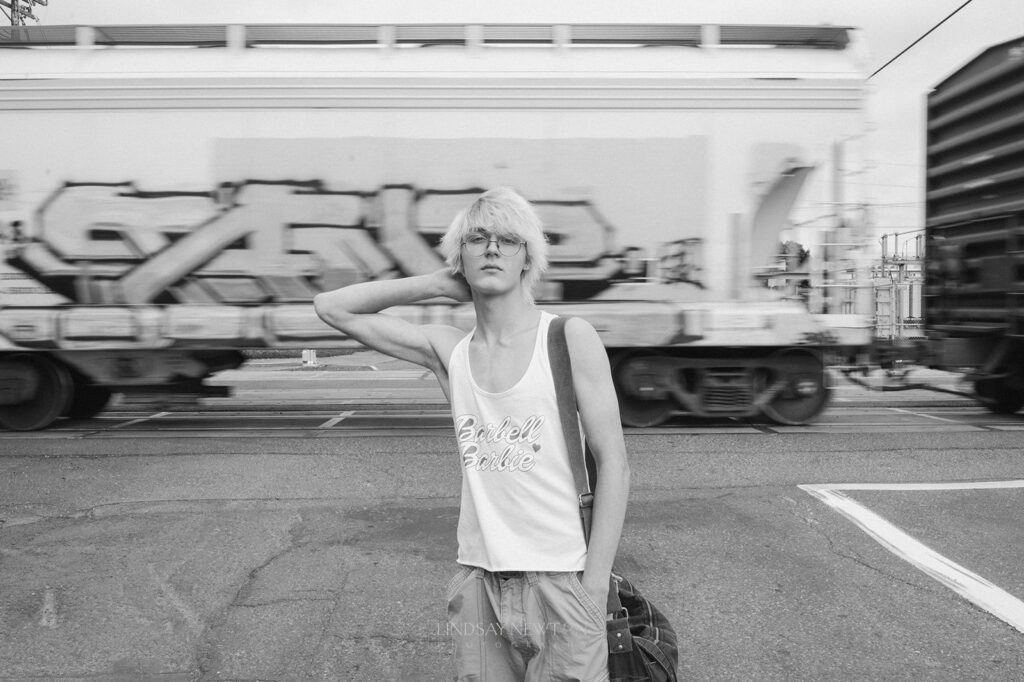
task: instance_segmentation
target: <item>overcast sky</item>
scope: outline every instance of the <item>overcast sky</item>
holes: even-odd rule
[[[955,69],[991,45],[1024,36],[1024,0],[973,0],[924,40],[869,81],[868,117],[871,130],[866,155],[873,165],[869,174],[850,178],[850,182],[862,183],[860,196],[875,204],[874,223],[891,232],[920,226],[923,185],[922,158],[924,99],[926,92]],[[959,7],[966,0],[676,0],[670,3],[652,0],[634,0],[628,4],[628,22],[671,21],[682,23],[777,23],[845,25],[861,29],[868,56],[864,72],[870,74]],[[346,22],[437,21],[436,4],[422,0],[49,0],[49,6],[35,9],[41,24],[260,23]],[[556,22],[610,20],[610,13],[623,8],[622,0],[520,0],[510,4],[488,0],[444,0],[444,17],[461,16],[467,21]]]

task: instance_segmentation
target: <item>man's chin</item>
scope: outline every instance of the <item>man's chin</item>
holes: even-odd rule
[[[476,283],[473,287],[473,291],[474,297],[495,297],[505,295],[512,293],[517,289],[515,285],[508,286],[503,283],[489,281]]]

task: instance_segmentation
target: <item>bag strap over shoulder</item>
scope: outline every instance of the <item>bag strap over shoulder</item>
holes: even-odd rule
[[[590,526],[593,498],[593,483],[590,478],[588,467],[588,453],[584,451],[583,440],[580,433],[576,395],[573,383],[571,364],[565,332],[565,325],[568,318],[557,317],[551,321],[548,332],[548,351],[563,434],[565,439],[571,468],[580,505],[581,518],[583,522],[585,540],[589,545]]]
[[[589,545],[594,498],[593,491],[596,487],[596,465],[588,446],[585,451],[580,429],[578,408],[572,376],[571,360],[564,327],[569,318],[558,316],[551,321],[548,332],[548,352],[561,424],[578,497],[580,514],[585,542]],[[618,614],[622,607],[619,599],[614,575],[610,585],[607,607],[608,613]]]

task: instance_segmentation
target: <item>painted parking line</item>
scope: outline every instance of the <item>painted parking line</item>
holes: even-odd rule
[[[910,563],[961,596],[1005,622],[1020,632],[1024,632],[1024,602],[971,571],[939,554],[866,507],[848,497],[843,491],[862,490],[885,491],[972,490],[1024,488],[1024,480],[948,483],[870,484],[812,484],[798,486],[845,516],[892,553]]]

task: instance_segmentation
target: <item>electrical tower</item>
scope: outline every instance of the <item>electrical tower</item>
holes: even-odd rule
[[[0,0],[0,9],[10,20],[12,26],[18,26],[25,25],[27,18],[37,22],[38,18],[32,12],[33,7],[37,6],[46,6],[49,0]]]

